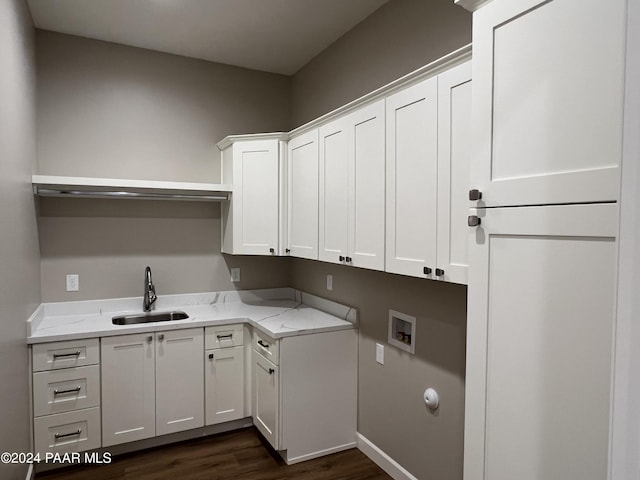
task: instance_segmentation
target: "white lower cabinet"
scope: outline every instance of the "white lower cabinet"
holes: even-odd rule
[[[204,332],[202,327],[193,329],[177,330],[156,333],[156,435],[162,435],[204,426],[204,368],[202,360],[202,354],[204,347]]]
[[[98,338],[79,340],[39,344],[32,346],[32,375],[34,446],[36,453],[55,453],[78,452],[101,447],[100,402],[100,373],[98,349]]]
[[[482,223],[471,231],[465,408],[465,480],[508,480],[571,479],[600,480],[607,477],[609,451],[613,354],[612,350],[615,325],[616,244],[618,209],[615,204],[477,209]]]
[[[202,357],[204,346],[204,333],[202,328],[195,328],[154,333],[116,336],[103,338],[101,343],[103,390],[103,404],[107,406],[103,411],[103,447],[204,426],[204,375]]]
[[[356,446],[357,392],[357,330],[353,329],[309,334],[275,339],[259,331],[252,331],[249,343],[249,330],[243,323],[217,326],[121,335],[85,340],[37,345],[33,347],[33,371],[34,444],[36,452],[76,452],[144,440],[148,438],[246,418],[249,411],[258,430],[289,465]]]
[[[211,425],[244,418],[245,350],[243,343],[243,325],[237,325],[220,327],[210,327],[205,330],[205,349],[204,370],[205,392],[205,425]],[[208,348],[213,345],[217,348]]]
[[[253,355],[254,360],[253,369],[253,377],[254,381],[253,386],[253,415],[254,423],[256,427],[275,449],[280,449],[279,434],[279,412],[278,405],[279,375],[278,366],[268,360],[254,350]]]
[[[261,433],[282,456],[289,465],[353,447],[356,443],[357,395],[357,330],[351,329],[338,331],[295,336],[275,340],[261,334],[255,335],[266,347],[254,341],[253,358],[253,422]],[[274,358],[278,363],[274,363],[262,356],[266,349],[280,353]]]
[[[48,452],[53,453],[79,452],[99,448],[101,444],[100,427],[100,407],[91,408],[34,418],[34,450],[42,455]]]
[[[155,436],[155,358],[154,337],[152,333],[107,337],[101,339],[102,377],[102,396],[104,406],[102,419],[103,447],[139,440]]]

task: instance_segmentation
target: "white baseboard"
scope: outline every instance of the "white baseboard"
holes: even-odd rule
[[[361,451],[395,480],[419,480],[414,476],[388,455],[382,450],[361,434],[357,432],[357,448]]]
[[[27,474],[25,478],[25,480],[33,480],[34,478],[34,468],[33,464],[29,464],[28,471],[27,469]]]
[[[327,455],[339,452],[353,448],[357,446],[356,442],[346,444],[342,445],[319,451],[307,454],[301,455],[297,457],[289,458],[287,451],[279,452],[284,455],[285,462],[289,465],[321,457]]]

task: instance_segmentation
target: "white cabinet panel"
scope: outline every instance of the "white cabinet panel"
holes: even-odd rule
[[[434,269],[436,265],[436,217],[437,181],[437,77],[433,77],[386,98],[386,208],[386,271],[396,273],[424,277],[424,267]]]
[[[34,416],[39,416],[98,406],[100,405],[100,374],[98,365],[39,372],[33,374],[33,404]]]
[[[244,328],[242,324],[233,324],[227,325],[205,327],[205,349],[216,349],[236,346],[240,346],[244,344]]]
[[[378,101],[320,127],[320,194],[319,217],[319,260],[380,270],[384,269],[385,166],[384,133],[384,101]]]
[[[202,353],[204,349],[204,333],[203,328],[192,328],[194,329],[177,330],[156,333],[156,434],[161,435],[203,426],[204,422],[204,366],[202,360]]]
[[[280,388],[281,420],[280,448],[286,449],[286,463],[294,463],[354,446],[356,442],[357,416],[357,330],[337,331],[281,338]]]
[[[613,204],[491,209],[478,212],[482,221],[480,227],[471,229],[465,424],[465,480],[528,480],[572,478],[599,480],[607,477],[614,313],[617,216],[617,206]]]
[[[102,430],[104,447],[151,437],[155,435],[156,394],[155,389],[155,354],[153,334],[136,334],[101,338],[102,394]]]
[[[222,151],[222,163],[226,182],[233,183],[233,191],[231,201],[222,203],[222,252],[234,254],[270,255],[278,253],[279,245],[280,205],[280,141],[276,139],[267,140],[238,140]]]
[[[244,414],[244,346],[211,350],[205,352],[205,387],[206,425],[210,425],[243,418]]]
[[[471,149],[471,63],[467,62],[449,70],[438,77],[438,191],[437,214],[437,267],[440,271],[439,279],[463,284],[467,284],[468,252],[468,228],[467,223]]]
[[[97,337],[90,339],[85,339],[46,343],[33,345],[33,371],[40,371],[76,367],[95,364],[99,364],[99,345]]]
[[[350,129],[352,158],[349,167],[351,182],[349,201],[349,236],[348,251],[354,266],[379,270],[384,270],[385,239],[385,105],[382,100],[357,110],[348,116]]]
[[[625,27],[625,0],[495,0],[474,13],[473,36],[475,147],[472,187],[483,192],[483,205],[492,206],[610,201],[618,199],[621,149]]]
[[[253,412],[254,424],[264,437],[276,450],[279,449],[279,367],[267,360],[254,350],[253,353]]]
[[[101,447],[100,407],[90,408],[34,418],[34,443],[35,451],[43,456],[47,453],[81,452]]]
[[[289,140],[287,157],[288,167],[288,252],[293,256],[314,259],[318,259],[318,197],[319,179],[318,162],[319,158],[318,143],[318,130],[316,129]]]
[[[344,263],[347,252],[348,230],[348,204],[350,180],[349,171],[350,156],[349,131],[350,126],[346,116],[319,127],[319,256],[319,260],[335,263]]]

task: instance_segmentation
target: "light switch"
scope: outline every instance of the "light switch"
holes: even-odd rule
[[[376,362],[380,364],[384,365],[384,345],[380,344],[381,343],[376,343]]]
[[[75,291],[79,291],[79,275],[77,274],[70,274],[66,275],[66,291],[68,292]]]
[[[240,268],[231,268],[231,281],[234,282],[240,282]]]

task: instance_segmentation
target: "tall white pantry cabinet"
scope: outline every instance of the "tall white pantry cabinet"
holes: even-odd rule
[[[619,187],[622,146],[626,0],[495,0],[487,2],[458,1],[476,8],[473,19],[473,123],[470,232],[465,427],[464,480],[607,479],[609,471],[613,382]]]

